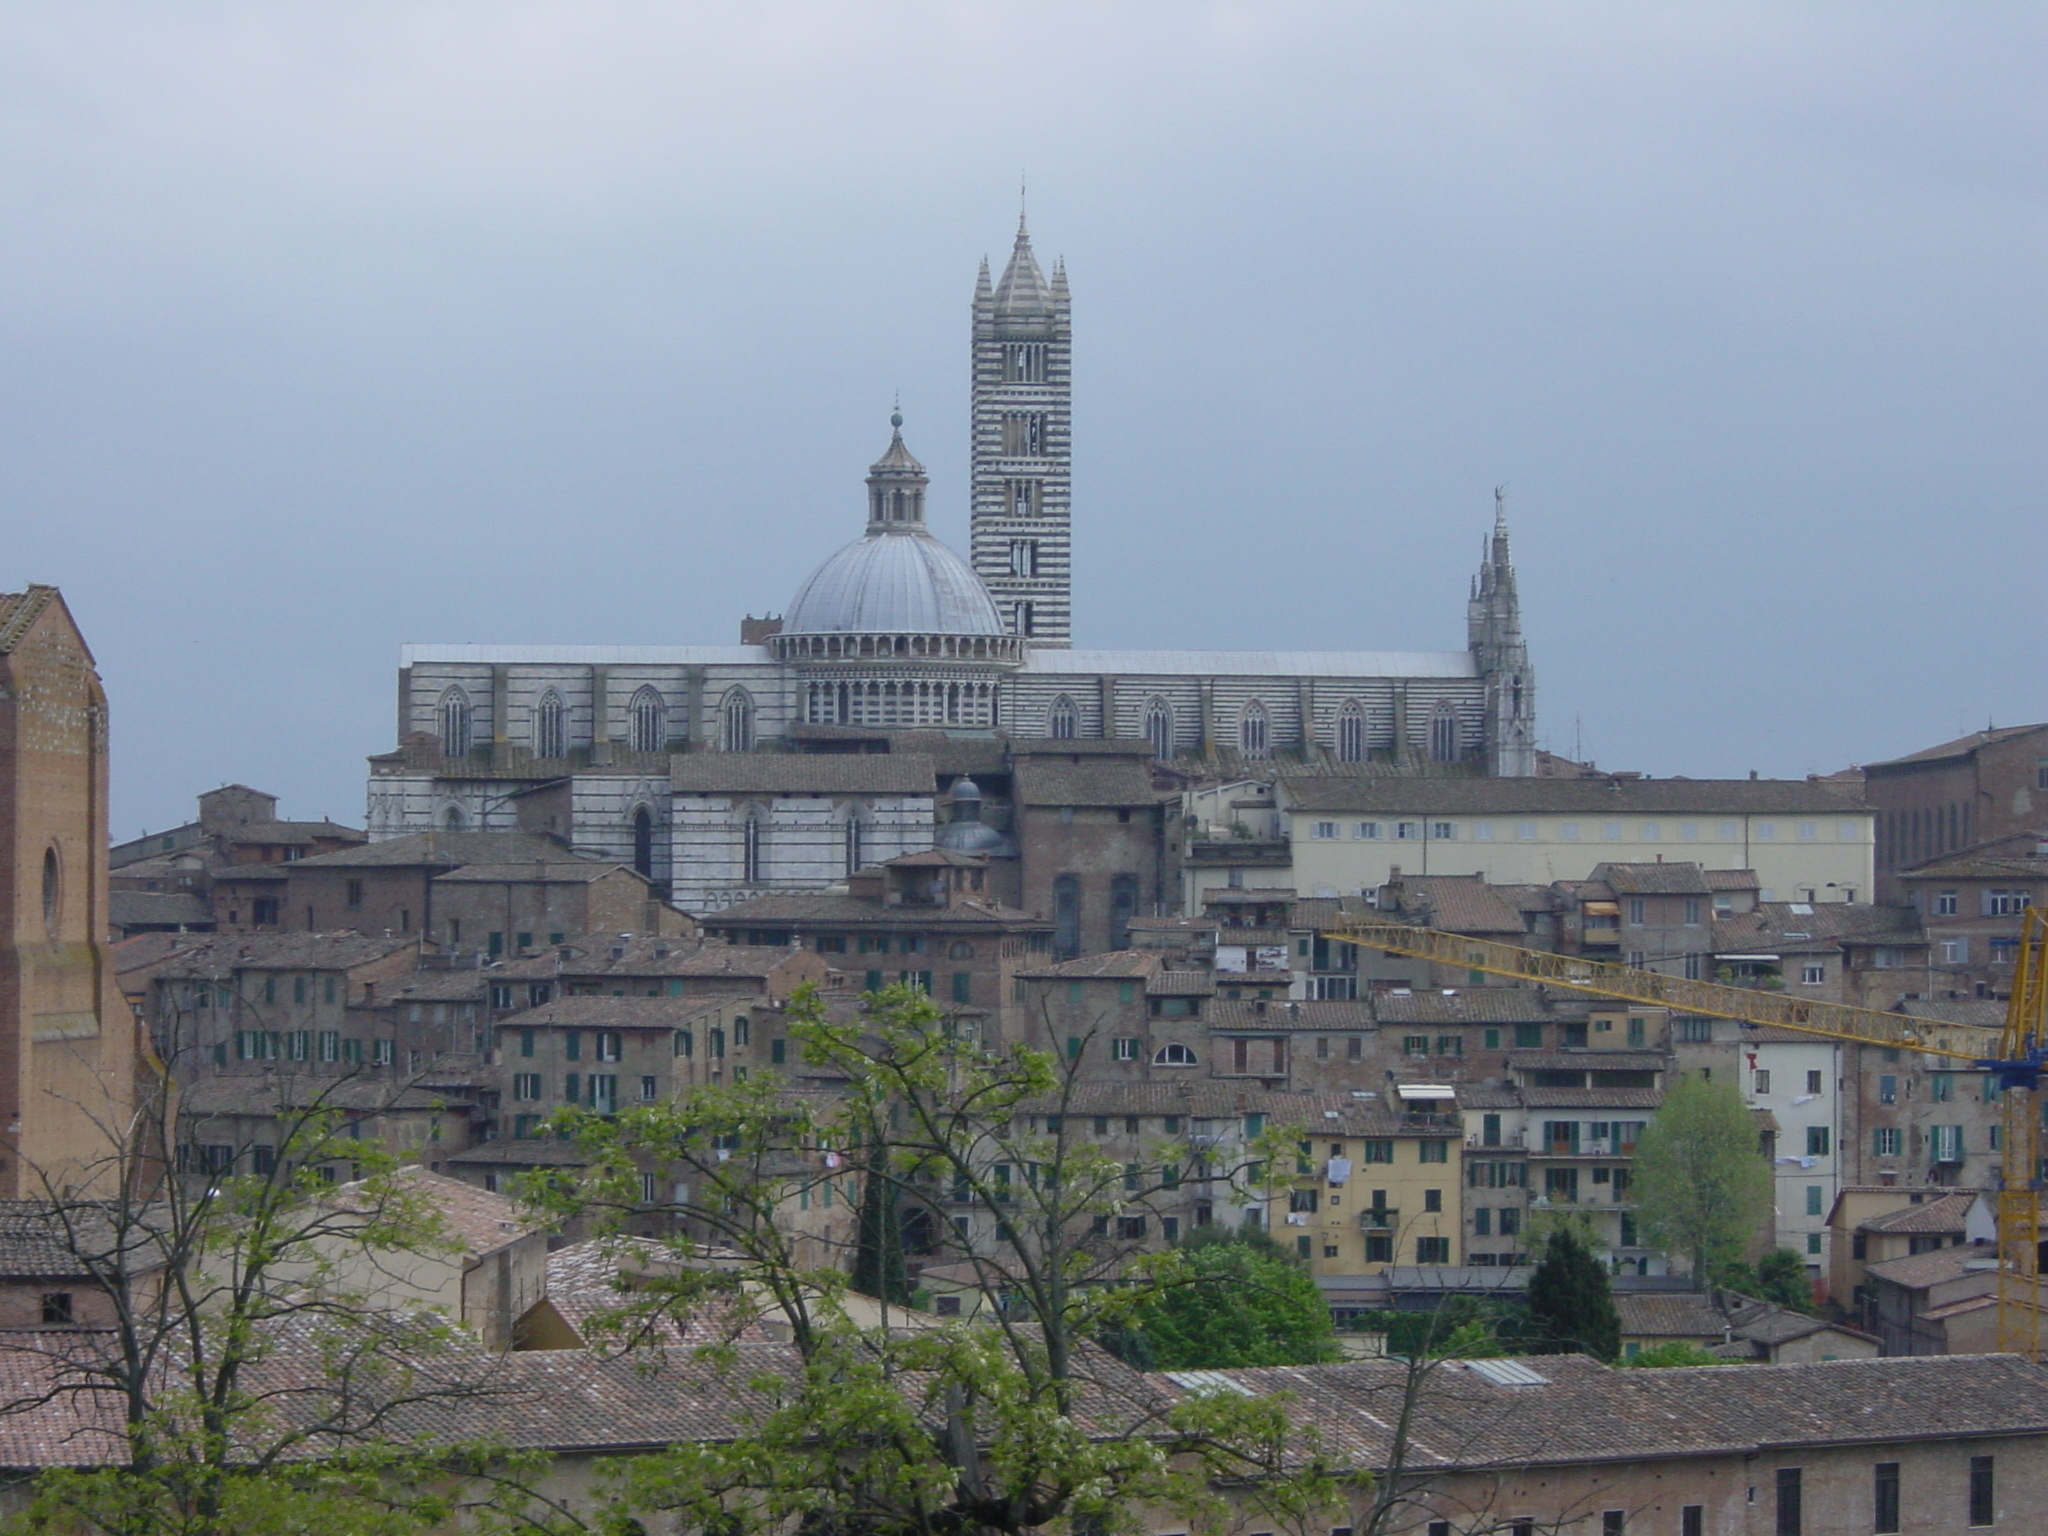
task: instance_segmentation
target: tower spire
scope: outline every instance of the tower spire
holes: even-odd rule
[[[871,466],[866,482],[869,491],[867,533],[921,533],[925,531],[925,497],[929,479],[924,466],[912,456],[903,441],[901,429],[903,421],[899,398],[889,418],[893,436],[883,455]]]
[[[1071,644],[1070,505],[1071,303],[1062,262],[1049,285],[1033,251],[1020,181],[1020,214],[1013,249],[1000,279],[990,288],[984,262],[973,305],[971,560],[1013,632],[1044,648]]]
[[[1468,602],[1468,641],[1476,669],[1485,682],[1488,770],[1498,776],[1527,777],[1535,773],[1534,722],[1534,679],[1521,629],[1518,593],[1512,558],[1503,484],[1495,487],[1495,519]]]

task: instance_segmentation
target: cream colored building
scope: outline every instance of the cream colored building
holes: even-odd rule
[[[1479,875],[1496,884],[1535,884],[1584,879],[1600,863],[1694,862],[1704,867],[1755,870],[1764,901],[1869,901],[1873,891],[1874,813],[1858,800],[1817,782],[1736,780],[1398,778],[1280,776],[1274,784],[1275,814],[1291,847],[1292,885],[1301,896],[1356,895],[1377,890],[1397,869],[1405,875]],[[1203,887],[1225,883],[1192,858],[1185,873],[1191,902]]]
[[[1452,1088],[1406,1083],[1390,1089],[1391,1100],[1351,1099],[1306,1116],[1301,1131],[1293,1180],[1279,1184],[1268,1208],[1271,1235],[1318,1275],[1375,1275],[1391,1265],[1446,1265],[1460,1262],[1463,1129]]]

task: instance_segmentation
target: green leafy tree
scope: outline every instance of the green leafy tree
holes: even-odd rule
[[[1071,1105],[1087,1049],[988,1048],[954,1030],[922,991],[892,986],[845,1010],[800,989],[785,1018],[810,1080],[834,1082],[833,1093],[795,1092],[771,1071],[608,1116],[566,1110],[556,1121],[588,1163],[532,1181],[528,1195],[544,1213],[583,1221],[599,1234],[644,1231],[643,1172],[685,1195],[667,1209],[675,1264],[621,1298],[614,1323],[626,1330],[721,1299],[733,1317],[770,1314],[789,1338],[792,1361],[765,1394],[744,1350],[705,1357],[731,1370],[742,1431],[729,1441],[685,1445],[620,1464],[608,1485],[607,1518],[676,1521],[690,1528],[897,1536],[1021,1535],[1052,1522],[1106,1529],[1127,1525],[1142,1510],[1174,1510],[1191,1525],[1216,1518],[1218,1479],[1246,1490],[1272,1529],[1330,1525],[1357,1476],[1339,1473],[1280,1401],[1229,1393],[1167,1399],[1094,1341],[1122,1333],[1155,1296],[1200,1281],[1194,1254],[1144,1252],[1136,1235],[1155,1199],[1182,1199],[1194,1155],[1185,1143],[1162,1143],[1144,1166],[1128,1166],[1079,1136]],[[825,1254],[788,1219],[794,1205],[821,1208],[820,1188],[856,1147],[867,1178],[903,1224],[972,1269],[991,1304],[972,1316],[865,1327],[845,1304],[853,1253]],[[1247,1151],[1247,1161],[1272,1166],[1284,1144],[1274,1132]],[[722,1250],[717,1267],[692,1262],[705,1244]]]
[[[1309,1273],[1258,1230],[1197,1228],[1182,1251],[1182,1264],[1168,1282],[1154,1286],[1144,1302],[1132,1310],[1127,1325],[1136,1342],[1136,1358],[1157,1369],[1308,1364],[1342,1359],[1327,1304]]]
[[[1706,1366],[1726,1366],[1733,1362],[1683,1341],[1670,1341],[1643,1349],[1634,1356],[1620,1362],[1625,1366],[1639,1368],[1668,1368]]]
[[[886,1147],[874,1139],[861,1182],[861,1202],[851,1283],[854,1291],[902,1306],[912,1298],[902,1241],[900,1206],[895,1185],[888,1173]]]
[[[1699,1283],[1739,1260],[1772,1207],[1772,1172],[1760,1152],[1757,1129],[1734,1084],[1690,1075],[1675,1082],[1638,1142],[1631,1187],[1647,1238],[1684,1261]]]
[[[1610,1362],[1620,1353],[1620,1324],[1611,1294],[1606,1268],[1572,1226],[1560,1226],[1546,1240],[1542,1258],[1531,1275],[1526,1298],[1530,1327],[1542,1342],[1542,1352],[1583,1352]]]
[[[169,1072],[148,1088],[132,1121],[102,1128],[111,1151],[82,1196],[51,1179],[30,1212],[90,1286],[76,1305],[96,1326],[78,1333],[54,1330],[15,1350],[18,1389],[4,1411],[51,1413],[73,1403],[97,1421],[115,1404],[113,1440],[100,1467],[46,1471],[3,1529],[14,1536],[239,1536],[258,1530],[306,1536],[402,1536],[441,1528],[472,1502],[465,1484],[501,1482],[511,1509],[540,1459],[500,1457],[488,1445],[436,1445],[403,1427],[489,1397],[487,1359],[458,1324],[413,1306],[386,1307],[373,1292],[381,1275],[417,1256],[448,1256],[456,1247],[424,1187],[376,1143],[357,1139],[334,1100],[357,1078],[266,1079],[275,1094],[271,1144],[204,1160],[182,1145]],[[156,1021],[159,1051],[176,1068],[177,1019]],[[328,1171],[345,1169],[355,1181],[338,1190]],[[40,1376],[22,1356],[38,1352],[48,1364]]]

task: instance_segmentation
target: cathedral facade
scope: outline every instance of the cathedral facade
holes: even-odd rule
[[[748,621],[739,644],[642,647],[407,645],[401,662],[398,751],[372,759],[367,823],[373,839],[437,828],[549,830],[594,855],[628,860],[669,888],[679,906],[707,912],[767,893],[820,889],[865,864],[934,846],[942,794],[962,776],[1006,778],[1005,743],[1130,755],[1206,773],[1229,773],[1273,759],[1520,776],[1535,772],[1534,679],[1522,635],[1507,531],[1500,511],[1468,604],[1467,649],[1437,652],[1093,650],[1071,644],[1071,306],[1063,263],[1046,279],[1022,224],[1000,280],[983,264],[972,305],[973,389],[970,555],[965,561],[928,530],[928,476],[896,430],[867,477],[862,532],[806,578],[780,620]]]

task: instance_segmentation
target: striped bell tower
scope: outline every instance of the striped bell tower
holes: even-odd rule
[[[971,560],[1011,630],[1035,646],[1064,648],[1071,644],[1071,303],[1063,261],[1057,264],[1049,284],[1035,258],[1022,216],[1012,254],[999,282],[991,284],[989,264],[983,260],[973,303],[972,369]]]

